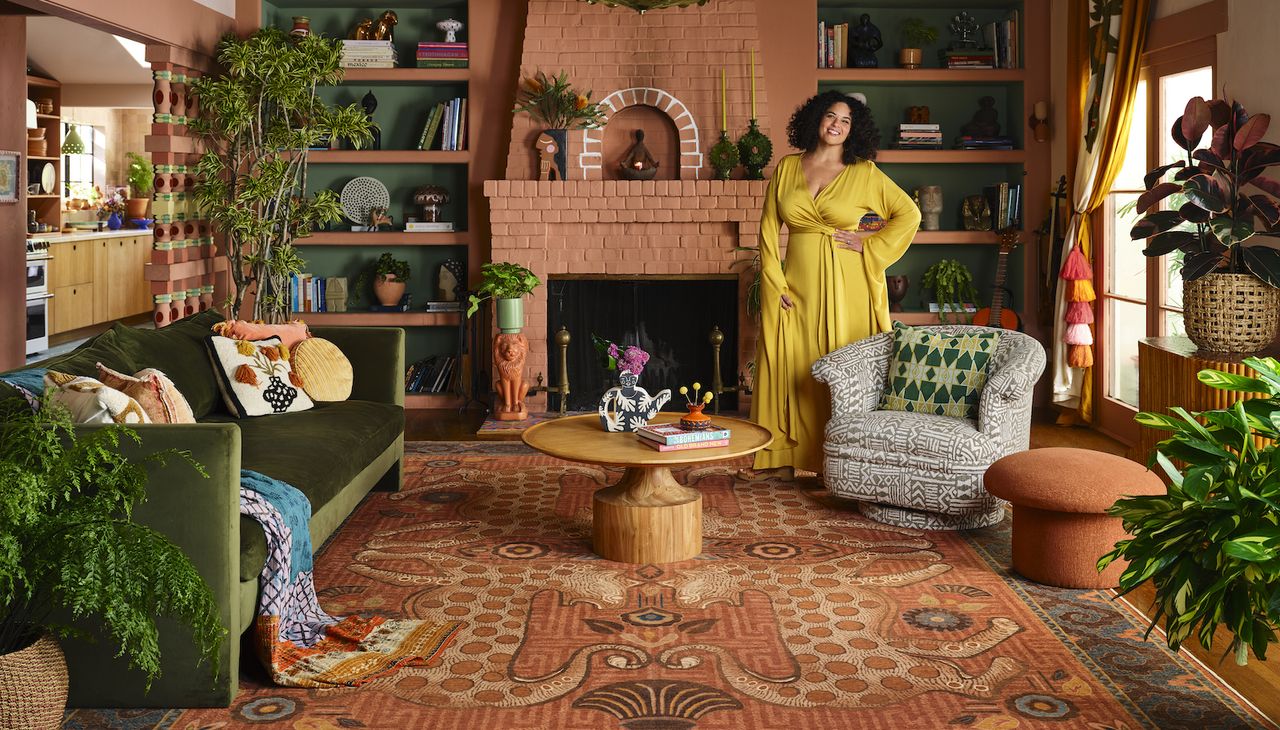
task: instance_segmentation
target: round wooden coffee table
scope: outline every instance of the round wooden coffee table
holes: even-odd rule
[[[522,439],[530,447],[557,458],[590,464],[627,467],[618,484],[595,491],[593,502],[593,544],[595,552],[609,560],[630,563],[665,563],[690,559],[702,552],[701,492],[678,483],[669,469],[699,463],[721,461],[751,454],[768,446],[773,438],[768,430],[749,421],[721,416],[712,417],[715,424],[731,430],[730,444],[723,447],[662,452],[638,442],[640,437],[633,433],[605,433],[596,414],[589,414],[546,421],[524,430]],[[650,423],[667,423],[679,420],[679,414],[661,414]]]

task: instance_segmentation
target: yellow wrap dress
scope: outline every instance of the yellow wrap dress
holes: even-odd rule
[[[762,325],[758,342],[751,419],[772,431],[775,441],[754,459],[757,470],[789,466],[821,473],[823,433],[830,414],[830,393],[809,374],[812,364],[825,354],[870,335],[891,330],[884,271],[905,253],[922,219],[915,202],[870,160],[847,165],[827,186],[812,196],[798,155],[781,158],[767,189],[762,214],[760,239]],[[870,211],[886,220],[882,230],[862,235],[863,252],[838,248],[832,234],[838,229],[856,231],[861,218]],[[779,251],[780,224],[785,223],[789,231],[785,273]],[[779,305],[781,294],[787,294],[796,306],[784,311]]]

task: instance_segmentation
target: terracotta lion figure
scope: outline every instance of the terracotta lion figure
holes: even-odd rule
[[[501,420],[519,420],[527,417],[524,401],[528,388],[524,375],[524,367],[529,348],[528,339],[521,333],[510,334],[500,333],[495,336],[494,345],[494,362],[497,376],[494,383],[498,398],[495,404],[495,417]]]

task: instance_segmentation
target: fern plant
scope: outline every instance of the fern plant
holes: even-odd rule
[[[24,648],[42,629],[63,637],[82,633],[63,620],[97,617],[132,665],[147,675],[147,687],[160,672],[156,617],[169,616],[190,625],[203,658],[213,663],[225,634],[212,592],[184,553],[161,533],[132,521],[132,509],[145,498],[147,479],[145,464],[179,457],[207,476],[187,452],[167,451],[151,454],[141,461],[129,461],[118,451],[122,439],[141,443],[135,430],[118,425],[77,432],[67,411],[46,398],[35,411],[21,398],[0,400],[0,521],[0,655]]]
[[[969,315],[965,312],[964,305],[976,303],[978,297],[972,274],[965,265],[954,259],[942,259],[928,268],[923,276],[923,287],[934,291],[934,300],[939,306],[939,319],[945,323],[950,312],[953,323],[968,321]]]

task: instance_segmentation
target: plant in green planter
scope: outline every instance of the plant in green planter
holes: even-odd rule
[[[126,174],[130,196],[126,202],[128,218],[132,220],[145,217],[150,195],[153,188],[154,172],[150,160],[135,152],[127,152],[128,165]]]
[[[1247,358],[1243,362],[1257,373],[1256,378],[1207,369],[1199,372],[1198,379],[1208,386],[1244,396],[1261,393],[1263,397],[1237,401],[1231,408],[1191,413],[1175,407],[1170,415],[1142,412],[1135,419],[1144,426],[1171,431],[1172,435],[1159,443],[1154,459],[1169,477],[1168,495],[1133,497],[1119,500],[1108,512],[1122,519],[1125,530],[1132,535],[1098,561],[1099,571],[1119,557],[1130,562],[1120,579],[1122,595],[1150,580],[1156,589],[1152,629],[1163,620],[1169,646],[1176,651],[1193,632],[1206,649],[1211,648],[1215,629],[1223,624],[1234,634],[1226,654],[1234,654],[1237,663],[1246,664],[1249,651],[1262,660],[1270,643],[1275,642],[1280,614],[1280,454],[1274,440],[1280,439],[1280,362],[1273,358]],[[1255,436],[1273,441],[1258,447]]]
[[[1156,257],[1179,251],[1184,253],[1182,273],[1186,286],[1186,321],[1189,337],[1206,350],[1246,351],[1263,347],[1274,339],[1276,315],[1280,305],[1280,252],[1259,238],[1280,236],[1280,182],[1264,175],[1269,167],[1280,164],[1280,145],[1261,141],[1269,126],[1269,114],[1248,115],[1241,104],[1195,97],[1188,101],[1184,111],[1172,127],[1171,136],[1187,157],[1155,168],[1144,179],[1146,190],[1137,200],[1137,212],[1144,215],[1131,229],[1131,239],[1147,239],[1144,255]],[[1268,326],[1237,342],[1205,320],[1215,316],[1222,300],[1250,297],[1241,303],[1241,315],[1270,310]],[[1231,296],[1214,296],[1207,292],[1224,288],[1233,289]],[[1207,147],[1199,147],[1206,133],[1210,133]],[[1231,311],[1222,318],[1229,322],[1237,317]],[[1159,210],[1162,201],[1172,210]],[[1164,179],[1172,171],[1172,180]]]
[[[494,297],[498,302],[498,326],[501,332],[508,333],[519,332],[523,325],[522,297],[532,292],[542,282],[528,269],[515,263],[500,262],[484,264],[481,268],[481,284],[474,294],[469,295],[468,317],[474,315],[482,301]]]
[[[902,22],[901,34],[903,45],[899,52],[899,65],[905,68],[917,68],[922,64],[923,46],[936,42],[938,35],[938,29],[929,25],[922,19],[918,17],[909,17]]]
[[[37,411],[21,398],[0,400],[0,524],[0,656],[19,650],[46,633],[64,637],[81,633],[65,619],[95,619],[149,681],[160,673],[156,618],[167,615],[190,626],[202,657],[213,662],[225,635],[211,591],[185,554],[162,534],[131,520],[133,507],[145,498],[148,476],[144,464],[178,457],[204,473],[186,452],[168,451],[151,454],[141,461],[127,459],[118,451],[122,439],[141,443],[136,431],[118,424],[95,429],[76,429],[66,409],[45,399]]]
[[[391,253],[385,251],[378,259],[363,270],[357,280],[352,296],[354,301],[359,302],[372,279],[374,296],[383,306],[394,306],[400,302],[411,274],[410,267],[407,261],[395,259]]]
[[[277,323],[287,318],[290,305],[289,286],[292,276],[300,272],[304,263],[293,249],[293,241],[342,218],[337,195],[328,189],[307,195],[308,151],[339,137],[349,140],[357,149],[372,142],[371,121],[359,105],[329,106],[319,96],[317,87],[336,85],[342,78],[340,41],[314,34],[295,38],[279,28],[264,28],[243,39],[228,35],[218,45],[218,59],[225,73],[200,77],[191,86],[200,100],[200,117],[191,123],[192,130],[202,138],[206,151],[198,162],[195,200],[202,211],[224,235],[234,291],[228,303],[232,316],[238,316],[247,290],[256,285],[253,318]]]
[[[928,268],[923,276],[923,288],[934,290],[934,300],[939,306],[939,317],[941,321],[947,321],[947,314],[951,314],[953,322],[967,321],[969,316],[964,309],[964,304],[974,304],[978,297],[972,274],[965,265],[954,259],[942,259]]]

